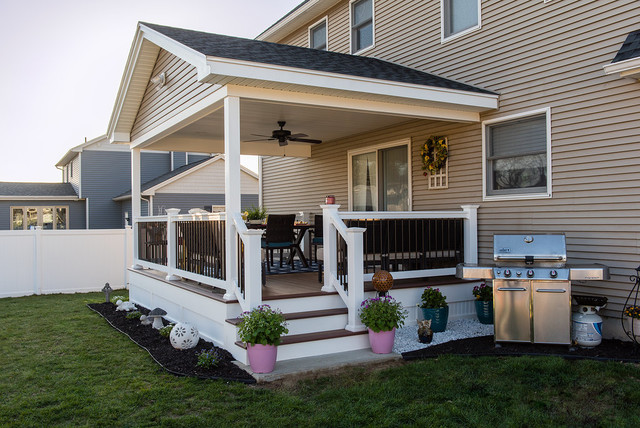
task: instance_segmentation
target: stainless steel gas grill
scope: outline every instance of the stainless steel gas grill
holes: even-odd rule
[[[567,266],[565,234],[541,234],[539,235],[494,235],[494,249],[493,256],[496,266],[482,266],[462,264],[457,265],[457,277],[466,279],[477,278],[493,280],[494,301],[494,329],[496,342],[525,342],[555,344],[571,344],[571,280],[598,280],[609,279],[608,268],[602,265]]]

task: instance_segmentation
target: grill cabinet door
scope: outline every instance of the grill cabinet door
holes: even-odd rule
[[[571,308],[571,297],[570,282],[566,281],[533,281],[532,294],[533,319],[534,325],[534,343],[561,344],[570,344]]]
[[[531,342],[530,292],[530,281],[524,280],[493,280],[494,294],[494,328],[496,341],[521,342]]]

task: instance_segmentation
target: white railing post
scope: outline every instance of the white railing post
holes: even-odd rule
[[[461,208],[465,212],[464,227],[464,263],[478,264],[478,239],[477,216],[477,211],[480,205],[462,205]]]
[[[358,313],[361,303],[364,299],[364,286],[363,241],[363,235],[366,229],[354,227],[347,229],[348,277],[348,323],[345,329],[351,331],[363,331],[365,328],[360,321]]]
[[[180,209],[175,208],[165,209],[167,216],[167,274],[165,278],[167,280],[180,280],[181,278],[175,274],[176,269],[177,237],[177,230],[176,232],[174,217],[180,213]]]
[[[333,204],[331,205],[323,205],[319,206],[323,209],[323,258],[324,280],[322,291],[327,292],[331,292],[335,290],[331,278],[337,276],[337,242],[336,229],[331,219],[338,215],[337,214],[340,205]]]
[[[248,230],[243,232],[244,252],[244,256],[245,282],[244,286],[245,294],[246,310],[250,310],[262,304],[262,281],[261,258],[261,244],[262,230]]]

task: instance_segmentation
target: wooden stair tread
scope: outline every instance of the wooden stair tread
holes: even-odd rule
[[[330,316],[348,314],[348,308],[333,308],[335,309],[330,309],[310,311],[292,313],[288,313],[284,314],[286,320],[292,320]],[[226,319],[225,321],[233,325],[238,325],[242,318],[237,318]]]
[[[323,340],[367,334],[366,330],[358,332],[347,331],[343,329],[333,330],[303,334],[283,336],[280,343],[281,346],[291,344],[309,342]],[[246,349],[246,344],[240,341],[236,341],[235,344],[241,348]]]

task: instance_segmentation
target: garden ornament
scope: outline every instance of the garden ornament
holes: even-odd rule
[[[180,322],[175,325],[171,331],[170,336],[170,341],[173,347],[180,350],[190,349],[197,345],[199,340],[199,333],[196,327],[191,324],[183,322]]]
[[[107,282],[101,291],[105,293],[105,302],[108,303],[110,302],[110,295],[113,290],[110,286],[108,282]]]
[[[149,317],[145,315],[141,315],[140,320],[142,325],[149,325],[152,323],[152,319]]]
[[[152,327],[156,329],[160,329],[165,326],[164,325],[162,319],[163,316],[167,315],[167,312],[161,308],[156,308],[149,312],[148,317],[152,319],[153,323]]]
[[[117,308],[115,309],[118,311],[129,311],[136,310],[137,308],[134,303],[128,301],[124,302],[120,300],[117,301],[121,303],[119,303]]]

